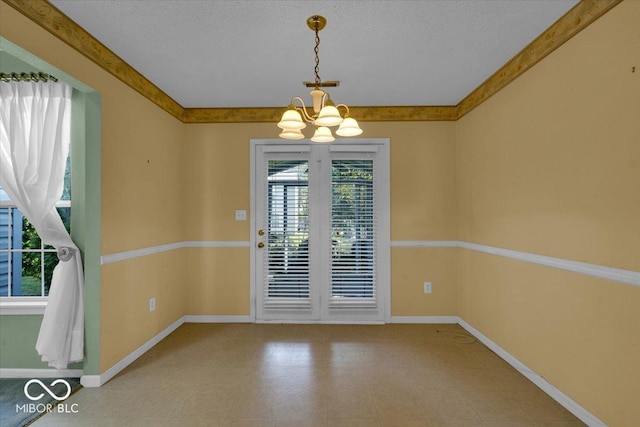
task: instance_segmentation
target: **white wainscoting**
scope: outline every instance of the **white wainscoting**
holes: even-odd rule
[[[635,286],[640,286],[640,272],[615,268],[594,264],[530,253],[467,242],[450,240],[440,241],[435,240],[417,241],[411,240],[407,241],[390,241],[390,248],[461,248],[550,267]],[[177,249],[184,248],[235,248],[250,247],[251,243],[247,241],[183,241],[174,243],[110,254],[101,256],[101,264],[109,264]]]
[[[459,242],[459,247],[466,249],[509,258],[573,272],[599,278],[636,286],[640,286],[640,272],[614,268],[593,264],[558,258],[535,254],[466,242]]]
[[[635,286],[640,286],[640,272],[615,268],[594,264],[559,258],[518,251],[473,243],[461,241],[391,241],[391,247],[436,248],[447,248],[456,247],[531,263],[559,269],[594,277]]]
[[[250,241],[183,241],[128,251],[127,251],[104,255],[102,255],[100,261],[102,265],[114,263],[136,258],[151,255],[182,248],[229,248],[250,247]]]

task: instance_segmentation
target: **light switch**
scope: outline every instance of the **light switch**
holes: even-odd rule
[[[236,210],[235,213],[235,220],[238,221],[243,221],[247,219],[247,214],[246,210]]]

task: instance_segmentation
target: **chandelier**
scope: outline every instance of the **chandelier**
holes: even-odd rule
[[[344,104],[335,105],[327,92],[323,91],[322,87],[337,87],[340,83],[336,81],[328,81],[322,82],[319,76],[319,45],[320,41],[318,33],[326,26],[326,17],[315,15],[307,18],[307,24],[315,33],[315,69],[315,82],[303,82],[306,87],[313,87],[309,94],[312,99],[313,114],[309,114],[302,98],[294,96],[277,126],[283,130],[279,135],[283,139],[297,140],[305,137],[301,131],[306,127],[306,122],[313,124],[316,128],[311,140],[315,142],[333,142],[335,139],[329,127],[339,126],[335,133],[340,136],[348,137],[360,135],[363,131],[358,125],[357,121],[349,116],[349,108]],[[344,118],[340,113],[339,108],[345,109]],[[296,106],[294,101],[298,101],[302,106]]]

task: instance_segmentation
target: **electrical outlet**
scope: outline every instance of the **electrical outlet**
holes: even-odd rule
[[[155,311],[156,305],[155,297],[149,299],[149,311]]]
[[[424,282],[424,293],[427,294],[431,294],[432,292],[432,283],[430,282]]]

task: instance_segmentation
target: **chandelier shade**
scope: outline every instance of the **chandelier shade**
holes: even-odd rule
[[[362,129],[359,126],[356,120],[350,117],[346,117],[342,122],[336,132],[337,135],[345,137],[357,136],[363,133]]]
[[[303,122],[301,114],[294,108],[292,109],[288,109],[283,115],[280,121],[277,126],[283,129],[304,129],[307,125]]]
[[[282,138],[295,140],[304,138],[302,131],[306,126],[305,122],[313,124],[316,129],[311,141],[324,143],[333,142],[335,138],[329,128],[339,126],[335,134],[345,137],[356,136],[362,134],[362,130],[355,119],[349,117],[349,108],[344,104],[335,105],[331,100],[327,92],[320,88],[327,87],[334,87],[339,85],[338,81],[322,82],[319,75],[319,55],[318,57],[320,39],[318,33],[326,26],[326,18],[318,15],[313,15],[307,19],[307,24],[315,33],[315,66],[314,70],[315,76],[315,82],[305,82],[306,86],[313,87],[309,94],[312,100],[312,114],[308,111],[302,98],[294,96],[288,108],[283,114],[277,126],[284,130],[278,135]],[[341,113],[340,109],[344,109],[344,117]]]
[[[333,142],[335,139],[331,133],[330,129],[329,128],[324,126],[319,126],[316,130],[314,134],[311,139],[311,141],[321,143],[326,143]]]
[[[283,129],[283,130],[279,135],[282,139],[296,140],[302,139],[306,136],[302,133],[300,129]]]
[[[318,126],[332,127],[341,124],[343,120],[338,110],[335,106],[331,105],[326,105],[321,109],[317,119],[313,122]]]

